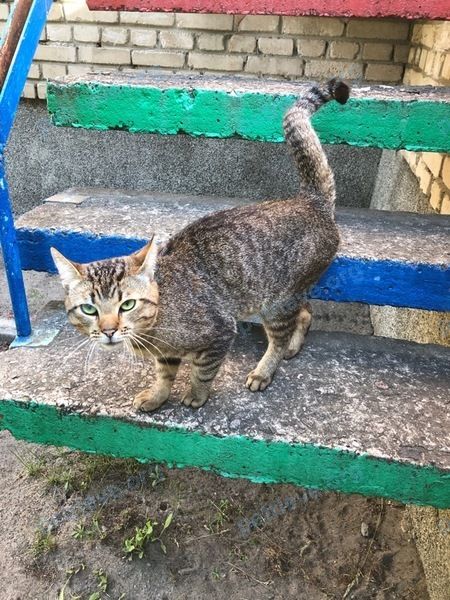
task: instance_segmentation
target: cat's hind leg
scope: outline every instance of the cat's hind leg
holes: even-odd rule
[[[297,320],[296,327],[292,335],[287,349],[283,358],[287,360],[294,357],[302,348],[312,320],[312,311],[310,303],[305,303],[300,308],[297,315]]]
[[[278,365],[288,352],[291,343],[296,333],[298,326],[298,320],[299,310],[297,304],[293,310],[290,302],[286,302],[285,304],[277,307],[272,307],[261,312],[261,315],[264,327],[268,340],[268,346],[266,351],[256,368],[249,373],[246,382],[246,387],[252,391],[262,391],[268,387],[272,380]]]

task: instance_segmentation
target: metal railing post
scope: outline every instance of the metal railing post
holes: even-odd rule
[[[31,336],[31,326],[16,234],[4,164],[4,151],[13,123],[20,98],[34,54],[38,45],[41,32],[53,0],[16,0],[6,27],[5,34],[0,43],[0,239],[11,300],[16,326],[18,342],[24,341]]]
[[[28,338],[31,334],[31,326],[21,265],[19,252],[10,201],[8,187],[5,174],[4,165],[4,158],[0,152],[0,239],[10,295],[16,326],[17,338]]]

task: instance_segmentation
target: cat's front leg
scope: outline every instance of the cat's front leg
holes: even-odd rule
[[[156,381],[151,389],[144,390],[137,395],[133,402],[133,407],[141,411],[148,412],[153,411],[160,407],[169,398],[172,386],[176,376],[181,360],[181,359],[173,357],[159,357],[155,359]]]
[[[195,353],[192,362],[191,369],[190,388],[185,394],[182,399],[182,403],[186,405],[195,408],[201,407],[208,399],[211,389],[213,381],[231,345],[234,335],[230,338],[224,338],[218,343],[207,350]]]

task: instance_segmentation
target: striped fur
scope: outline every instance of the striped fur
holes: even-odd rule
[[[295,160],[299,173],[301,192],[305,193],[312,192],[318,195],[318,202],[327,201],[330,210],[334,210],[335,194],[334,177],[322,148],[319,140],[310,123],[310,117],[325,103],[333,99],[344,105],[349,97],[349,87],[341,81],[332,78],[324,87],[314,86],[296,102],[292,108],[288,110],[284,118],[283,125],[286,139]]]

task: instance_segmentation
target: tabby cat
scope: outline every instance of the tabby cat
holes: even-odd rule
[[[141,392],[134,398],[134,407],[142,411],[154,411],[168,399],[181,359],[191,361],[191,386],[181,402],[196,409],[205,403],[210,393],[212,383],[236,335],[237,320],[252,314],[260,314],[268,340],[267,350],[256,367],[247,377],[246,386],[252,391],[264,390],[271,382],[281,360],[295,356],[301,348],[311,321],[311,310],[304,300],[304,294],[330,264],[338,248],[339,237],[334,218],[335,188],[333,176],[318,138],[310,123],[310,117],[320,106],[333,99],[344,105],[350,95],[346,83],[333,79],[324,85],[309,88],[287,112],[283,123],[286,140],[294,156],[300,175],[300,189],[297,198],[265,202],[229,209],[209,215],[187,226],[159,248],[154,240],[133,255],[85,264],[72,263],[54,248],[52,254],[66,292],[65,302],[69,320],[78,329],[100,343],[110,346],[124,342],[139,352],[145,348],[153,357],[156,365],[156,381],[153,388]]]

